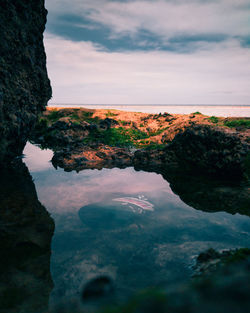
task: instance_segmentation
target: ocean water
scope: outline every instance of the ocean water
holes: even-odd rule
[[[233,215],[223,211],[225,206],[224,199],[216,212],[208,212],[207,208],[200,207],[196,209],[182,201],[179,195],[175,194],[172,190],[169,182],[160,174],[143,171],[137,171],[131,167],[123,169],[118,168],[97,170],[84,170],[78,173],[74,172],[66,172],[61,169],[55,169],[50,161],[53,155],[52,150],[42,150],[28,142],[24,151],[25,156],[24,160],[33,178],[39,199],[55,220],[55,232],[52,243],[51,269],[54,285],[50,298],[51,305],[66,299],[78,298],[85,285],[93,278],[105,275],[111,278],[114,282],[117,295],[128,296],[141,289],[184,281],[191,277],[195,256],[209,248],[226,249],[250,246],[250,217],[238,214]],[[206,195],[197,184],[197,195],[201,198]]]
[[[69,104],[49,104],[50,107],[83,107],[91,109],[114,109],[128,111],[136,112],[153,113],[162,113],[166,112],[172,114],[188,114],[196,112],[200,112],[203,114],[211,116],[232,117],[250,117],[250,105],[91,105]]]

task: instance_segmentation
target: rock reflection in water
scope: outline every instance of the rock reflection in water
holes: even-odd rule
[[[173,192],[178,195],[183,202],[195,209],[207,212],[226,212],[231,214],[235,214],[237,213],[243,215],[250,216],[250,188],[248,182],[234,183],[233,181],[216,179],[203,176],[187,174],[186,173],[168,168],[155,168],[146,167],[136,169],[142,169],[145,171],[160,173],[166,181],[168,181]]]
[[[250,189],[248,185],[234,186],[228,182],[208,180],[203,178],[203,180],[198,177],[194,177],[190,178],[186,177],[179,182],[175,177],[172,185],[172,179],[168,176],[171,187],[174,193],[178,194],[183,202],[196,209],[206,212],[226,212],[231,214],[235,214],[237,213],[243,215],[250,216]]]
[[[54,231],[54,222],[46,210],[38,200],[34,184],[26,166],[19,159],[11,168],[0,169],[0,276],[0,312],[37,313],[43,312],[47,309],[49,297],[53,284],[50,272],[51,239]]]
[[[247,187],[242,185],[232,185],[227,182],[217,181],[184,173],[173,168],[147,167],[134,168],[118,169],[88,170],[77,173],[69,173],[59,169],[55,171],[51,166],[43,170],[36,169],[31,172],[36,182],[39,198],[51,212],[56,222],[56,231],[53,241],[52,271],[55,287],[51,295],[51,304],[55,305],[63,299],[79,298],[82,288],[98,277],[108,277],[114,282],[116,297],[125,297],[135,291],[151,286],[163,286],[189,279],[194,256],[209,248],[219,249],[230,249],[249,245],[249,218],[245,216],[227,214],[222,212],[247,214],[248,206]],[[139,203],[144,199],[152,204],[154,209],[147,204],[146,210],[132,204]],[[185,203],[170,191],[168,181],[173,190]],[[208,214],[203,212],[220,212],[215,214]],[[118,198],[123,201],[111,201]]]

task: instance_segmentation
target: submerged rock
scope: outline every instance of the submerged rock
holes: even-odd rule
[[[227,313],[231,312],[236,313],[245,313],[250,311],[249,295],[250,289],[250,264],[249,249],[237,249],[239,250],[228,251],[220,253],[214,250],[207,251],[198,257],[198,263],[208,262],[217,259],[221,259],[216,263],[221,265],[206,272],[188,282],[179,284],[170,284],[160,288],[153,288],[144,290],[136,294],[129,300],[123,302],[123,304],[117,305],[111,301],[102,308],[95,306],[87,310],[85,306],[76,306],[76,303],[71,304],[68,300],[68,305],[66,310],[56,310],[51,312],[56,313],[62,312],[67,313],[76,312],[81,313],[85,312],[128,313],[199,313]],[[97,304],[99,299],[106,295],[108,296],[113,293],[113,287],[112,280],[108,277],[104,276],[91,280],[85,287],[83,293],[84,300],[93,300]]]
[[[211,248],[206,251],[201,253],[200,253],[198,257],[197,256],[197,261],[194,267],[194,276],[209,275],[228,265],[238,263],[244,261],[250,257],[250,249],[246,248],[237,249],[233,250],[224,250],[221,252],[219,252]]]
[[[107,276],[100,276],[88,282],[84,288],[82,294],[82,298],[84,301],[89,300],[93,300],[97,298],[110,296],[113,293],[114,289],[113,282],[111,278]]]

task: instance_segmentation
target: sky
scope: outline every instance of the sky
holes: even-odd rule
[[[53,97],[49,103],[76,104],[239,104],[250,104],[250,0],[89,0],[45,0],[46,7],[49,11],[44,40],[47,57],[48,71],[53,90]]]

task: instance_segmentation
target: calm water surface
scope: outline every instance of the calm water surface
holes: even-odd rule
[[[132,168],[121,169],[85,170],[79,173],[73,172],[65,172],[61,169],[55,170],[49,162],[52,156],[52,152],[48,150],[42,150],[28,143],[24,152],[26,156],[25,161],[33,177],[38,194],[38,198],[51,214],[55,221],[56,227],[52,245],[51,270],[55,286],[51,296],[52,303],[68,296],[77,298],[81,289],[90,279],[102,275],[107,275],[113,278],[117,291],[127,295],[139,289],[152,286],[160,286],[170,282],[187,279],[192,273],[191,267],[194,261],[194,256],[208,248],[225,249],[246,246],[250,246],[250,221],[249,217],[221,212],[217,213],[208,213],[196,210],[182,202],[179,197],[172,192],[168,182],[159,174],[137,171]]]

